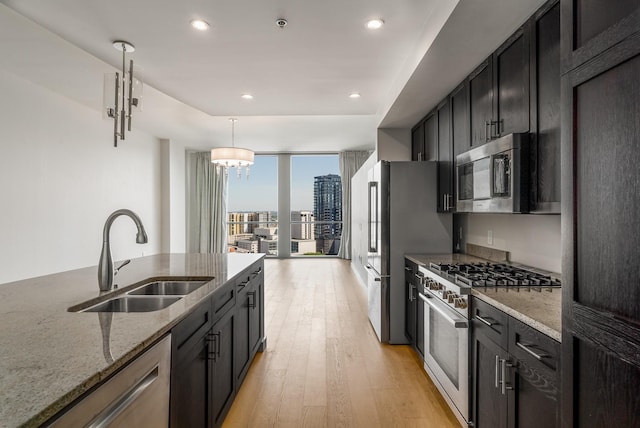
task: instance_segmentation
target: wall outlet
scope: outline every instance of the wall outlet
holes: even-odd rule
[[[488,230],[487,237],[487,241],[488,245],[493,245],[493,232],[492,230]]]

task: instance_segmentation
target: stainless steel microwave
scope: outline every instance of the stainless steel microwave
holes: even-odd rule
[[[529,173],[529,133],[514,133],[501,137],[456,156],[457,212],[510,213],[527,213],[529,209],[530,182]]]

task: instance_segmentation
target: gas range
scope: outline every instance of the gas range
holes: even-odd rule
[[[482,262],[476,263],[468,263],[454,264],[442,263],[438,264],[434,263],[430,263],[429,269],[439,275],[455,282],[462,286],[475,287],[524,287],[542,289],[540,288],[558,287],[562,286],[560,280],[544,274],[530,270],[502,263]]]
[[[560,279],[531,270],[503,263],[485,262],[475,262],[473,263],[430,263],[428,267],[420,267],[417,275],[421,276],[422,292],[425,295],[429,294],[444,303],[459,314],[468,319],[469,315],[469,296],[472,288],[480,288],[485,289],[490,288],[513,289],[518,291],[539,292],[561,287]]]

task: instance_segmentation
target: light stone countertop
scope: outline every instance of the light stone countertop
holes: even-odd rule
[[[97,267],[84,268],[0,285],[0,427],[38,426],[81,395],[131,360],[143,350],[163,336],[199,303],[231,279],[264,256],[251,254],[161,254],[134,259],[117,274],[113,281],[120,287],[109,294],[119,294],[149,279],[160,279],[168,277],[216,277],[205,285],[163,310],[143,313],[94,313],[68,312],[68,308],[93,299],[105,299],[99,292],[97,281]],[[110,328],[100,326],[106,326],[105,317],[111,318]],[[103,349],[103,337],[107,345],[106,357]],[[114,362],[107,357],[110,351]]]
[[[473,296],[491,305],[556,340],[561,342],[561,288],[543,288],[539,291],[535,289],[521,288],[487,288],[477,287],[472,289]],[[429,262],[438,263],[458,263],[487,262],[487,260],[463,254],[419,255],[405,255],[406,258],[421,266],[428,266]],[[559,279],[560,275],[541,270],[528,268],[528,269],[543,273]],[[516,266],[523,266],[516,263],[510,263]]]

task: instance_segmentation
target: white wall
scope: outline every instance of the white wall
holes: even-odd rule
[[[166,253],[186,253],[186,150],[184,146],[173,140],[161,139],[161,160],[162,218],[162,239],[161,252]]]
[[[377,140],[376,145],[377,159],[391,161],[406,161],[411,160],[411,130],[403,128],[379,128],[377,131]]]
[[[480,214],[475,213],[466,215],[466,242],[487,247],[510,251],[510,260],[516,262],[557,273],[561,273],[561,232],[560,223],[561,217],[557,215],[491,214]],[[488,242],[488,231],[492,231],[493,243]]]
[[[114,149],[112,141],[113,126],[111,121],[103,120],[100,113],[16,76],[0,71],[0,242],[0,283],[97,264],[101,246],[103,224],[109,214],[118,208],[130,208],[142,218],[150,243],[142,245],[135,244],[135,227],[132,221],[121,217],[114,222],[111,234],[113,257],[118,260],[157,253],[161,250],[161,154],[159,141],[150,135],[135,129]]]

